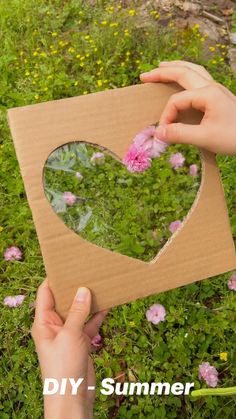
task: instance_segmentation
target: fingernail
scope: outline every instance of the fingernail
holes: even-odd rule
[[[164,124],[159,125],[156,129],[155,134],[155,135],[158,139],[163,140],[167,139],[166,138],[166,125]]]
[[[84,287],[80,287],[77,291],[76,298],[76,300],[80,302],[84,302],[86,299],[88,295],[88,289]]]
[[[159,65],[159,66],[162,65],[167,65],[170,63],[167,61],[161,61]]]

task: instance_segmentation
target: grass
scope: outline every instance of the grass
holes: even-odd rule
[[[19,309],[10,309],[1,304],[1,364],[0,419],[30,418],[35,419],[42,417],[42,390],[36,354],[29,332],[34,313],[29,304],[34,301],[36,289],[45,276],[44,267],[30,210],[28,206],[20,173],[6,119],[6,112],[8,108],[129,85],[139,82],[139,73],[155,67],[162,60],[180,58],[204,64],[214,77],[236,93],[236,81],[229,69],[226,58],[227,45],[212,44],[208,59],[204,61],[202,53],[206,39],[200,35],[198,26],[180,32],[175,28],[171,16],[166,16],[168,23],[163,26],[159,11],[150,7],[145,18],[138,8],[140,2],[131,2],[129,7],[119,7],[117,2],[98,1],[93,6],[87,1],[10,0],[6,3],[2,0],[0,4],[0,31],[1,37],[0,78],[0,206],[0,251],[2,255],[7,246],[14,244],[23,249],[24,261],[7,263],[0,257],[0,272],[1,278],[0,301],[6,296],[22,293],[28,295]],[[235,294],[227,288],[229,273],[118,307],[111,311],[102,329],[103,347],[94,357],[98,383],[106,376],[114,377],[124,373],[127,380],[152,381],[195,381],[195,389],[205,386],[198,378],[198,364],[207,360],[219,370],[220,387],[235,386],[236,367],[235,358]],[[196,400],[186,397],[167,397],[132,396],[125,398],[106,398],[98,393],[95,409],[95,417],[104,419],[110,416],[121,418],[206,418],[233,418],[236,407],[235,398],[202,397]],[[220,156],[218,160],[221,171],[233,234],[236,238],[235,187],[236,162],[234,158]],[[166,320],[155,327],[146,321],[145,313],[151,304],[157,302],[163,304],[167,312]],[[223,362],[218,355],[226,350],[229,359]]]

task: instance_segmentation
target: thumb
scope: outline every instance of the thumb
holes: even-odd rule
[[[69,313],[65,322],[65,327],[71,329],[75,329],[76,331],[80,331],[82,332],[85,322],[90,312],[91,300],[91,293],[89,289],[84,287],[82,287],[78,289],[75,297],[71,307]]]
[[[160,125],[156,128],[155,137],[159,139],[168,143],[173,143],[180,144],[178,143],[187,144],[191,144],[200,147],[204,147],[205,139],[205,130],[203,126],[199,125],[191,125],[180,123],[172,123],[170,124]]]

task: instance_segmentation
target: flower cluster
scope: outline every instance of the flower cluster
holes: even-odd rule
[[[156,130],[155,126],[149,126],[134,137],[133,142],[130,147],[126,155],[123,160],[124,164],[130,172],[143,172],[151,166],[151,159],[158,157],[164,152],[167,147],[167,144],[157,138],[155,134]]]
[[[159,157],[167,150],[168,144],[164,142],[157,138],[156,133],[156,129],[155,125],[151,125],[139,133],[134,137],[133,141],[128,150],[128,151],[123,159],[123,163],[127,168],[131,172],[142,172],[148,169],[151,165],[151,160]],[[172,168],[176,170],[184,165],[185,161],[185,158],[182,153],[178,152],[174,153],[170,156],[169,163]],[[192,164],[189,168],[189,174],[194,177],[198,174],[198,167],[196,164]]]

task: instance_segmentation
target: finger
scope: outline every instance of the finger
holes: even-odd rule
[[[200,75],[201,75],[207,79],[209,80],[213,80],[212,76],[209,73],[203,66],[193,63],[186,61],[176,60],[172,60],[174,61],[168,61],[160,62],[159,66],[161,67],[176,66],[184,67],[195,71]]]
[[[146,82],[176,82],[184,88],[187,89],[201,88],[209,84],[209,80],[199,74],[194,70],[179,66],[170,66],[168,67],[161,67],[154,70],[148,73],[142,73],[140,76],[141,81]]]
[[[108,313],[108,310],[104,310],[95,314],[86,324],[84,328],[84,331],[91,339],[98,334],[100,328],[105,318]]]
[[[205,112],[207,104],[206,99],[206,88],[200,89],[186,90],[182,92],[172,95],[168,101],[162,113],[159,121],[160,125],[164,124],[168,124],[175,121],[180,111],[184,111],[193,108]]]
[[[64,327],[69,329],[71,330],[72,329],[76,332],[82,333],[84,326],[84,324],[90,312],[91,300],[91,294],[89,289],[84,287],[82,287],[78,289],[78,290],[71,307],[67,318]]]
[[[46,321],[48,311],[54,310],[54,300],[53,295],[49,287],[47,278],[45,279],[39,287],[37,291],[37,293],[35,305],[35,322],[38,323],[42,323]]]
[[[180,123],[171,123],[171,124],[159,126],[156,131],[156,134],[159,139],[168,143],[179,144],[189,144],[200,147],[204,148],[206,145],[206,137],[205,130],[204,126],[200,125],[191,125]]]

